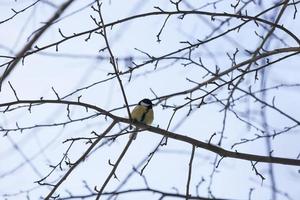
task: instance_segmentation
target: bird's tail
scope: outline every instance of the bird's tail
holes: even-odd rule
[[[136,139],[138,131],[138,130],[137,126],[132,133],[131,133],[129,137],[133,139],[134,141]]]

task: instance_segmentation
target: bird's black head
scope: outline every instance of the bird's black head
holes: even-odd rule
[[[150,109],[151,107],[152,109],[152,105],[153,105],[151,101],[152,100],[146,99],[144,99],[140,101],[139,104],[140,105],[144,106]]]

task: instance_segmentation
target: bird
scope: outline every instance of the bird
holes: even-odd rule
[[[154,113],[152,107],[153,105],[150,99],[145,98],[140,101],[132,111],[131,114],[131,118],[133,121],[137,121],[143,123],[147,125],[151,125],[153,121],[154,117]],[[133,138],[133,141],[136,137],[138,130],[138,128],[137,127],[133,133],[129,136]]]

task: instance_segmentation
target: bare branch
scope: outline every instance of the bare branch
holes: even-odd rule
[[[192,146],[192,150],[189,164],[188,176],[186,188],[186,200],[191,199],[189,198],[190,196],[189,192],[190,186],[190,184],[192,172],[192,165],[194,157],[195,150],[195,146]]]
[[[94,189],[96,190],[98,194],[97,195],[96,200],[100,199],[101,196],[106,186],[113,175],[114,175],[117,168],[123,158],[125,154],[129,148],[131,144],[134,139],[133,137],[129,137],[129,139],[125,147],[119,157],[115,164],[114,164],[112,169],[110,173],[107,177],[105,181],[101,187],[100,190]]]
[[[32,46],[43,34],[52,24],[55,20],[59,18],[59,16],[75,1],[73,0],[69,0],[65,2],[61,5],[61,6],[57,11],[48,21],[34,36],[24,47],[15,57],[14,59],[5,70],[3,74],[0,79],[0,92],[1,90],[1,89],[3,82],[13,70],[22,58],[23,59],[26,52],[30,50]]]

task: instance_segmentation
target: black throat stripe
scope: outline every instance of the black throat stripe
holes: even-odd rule
[[[144,112],[141,118],[141,122],[145,123],[144,122],[145,118],[147,113],[148,113],[149,109],[148,107],[146,111],[147,112]]]

